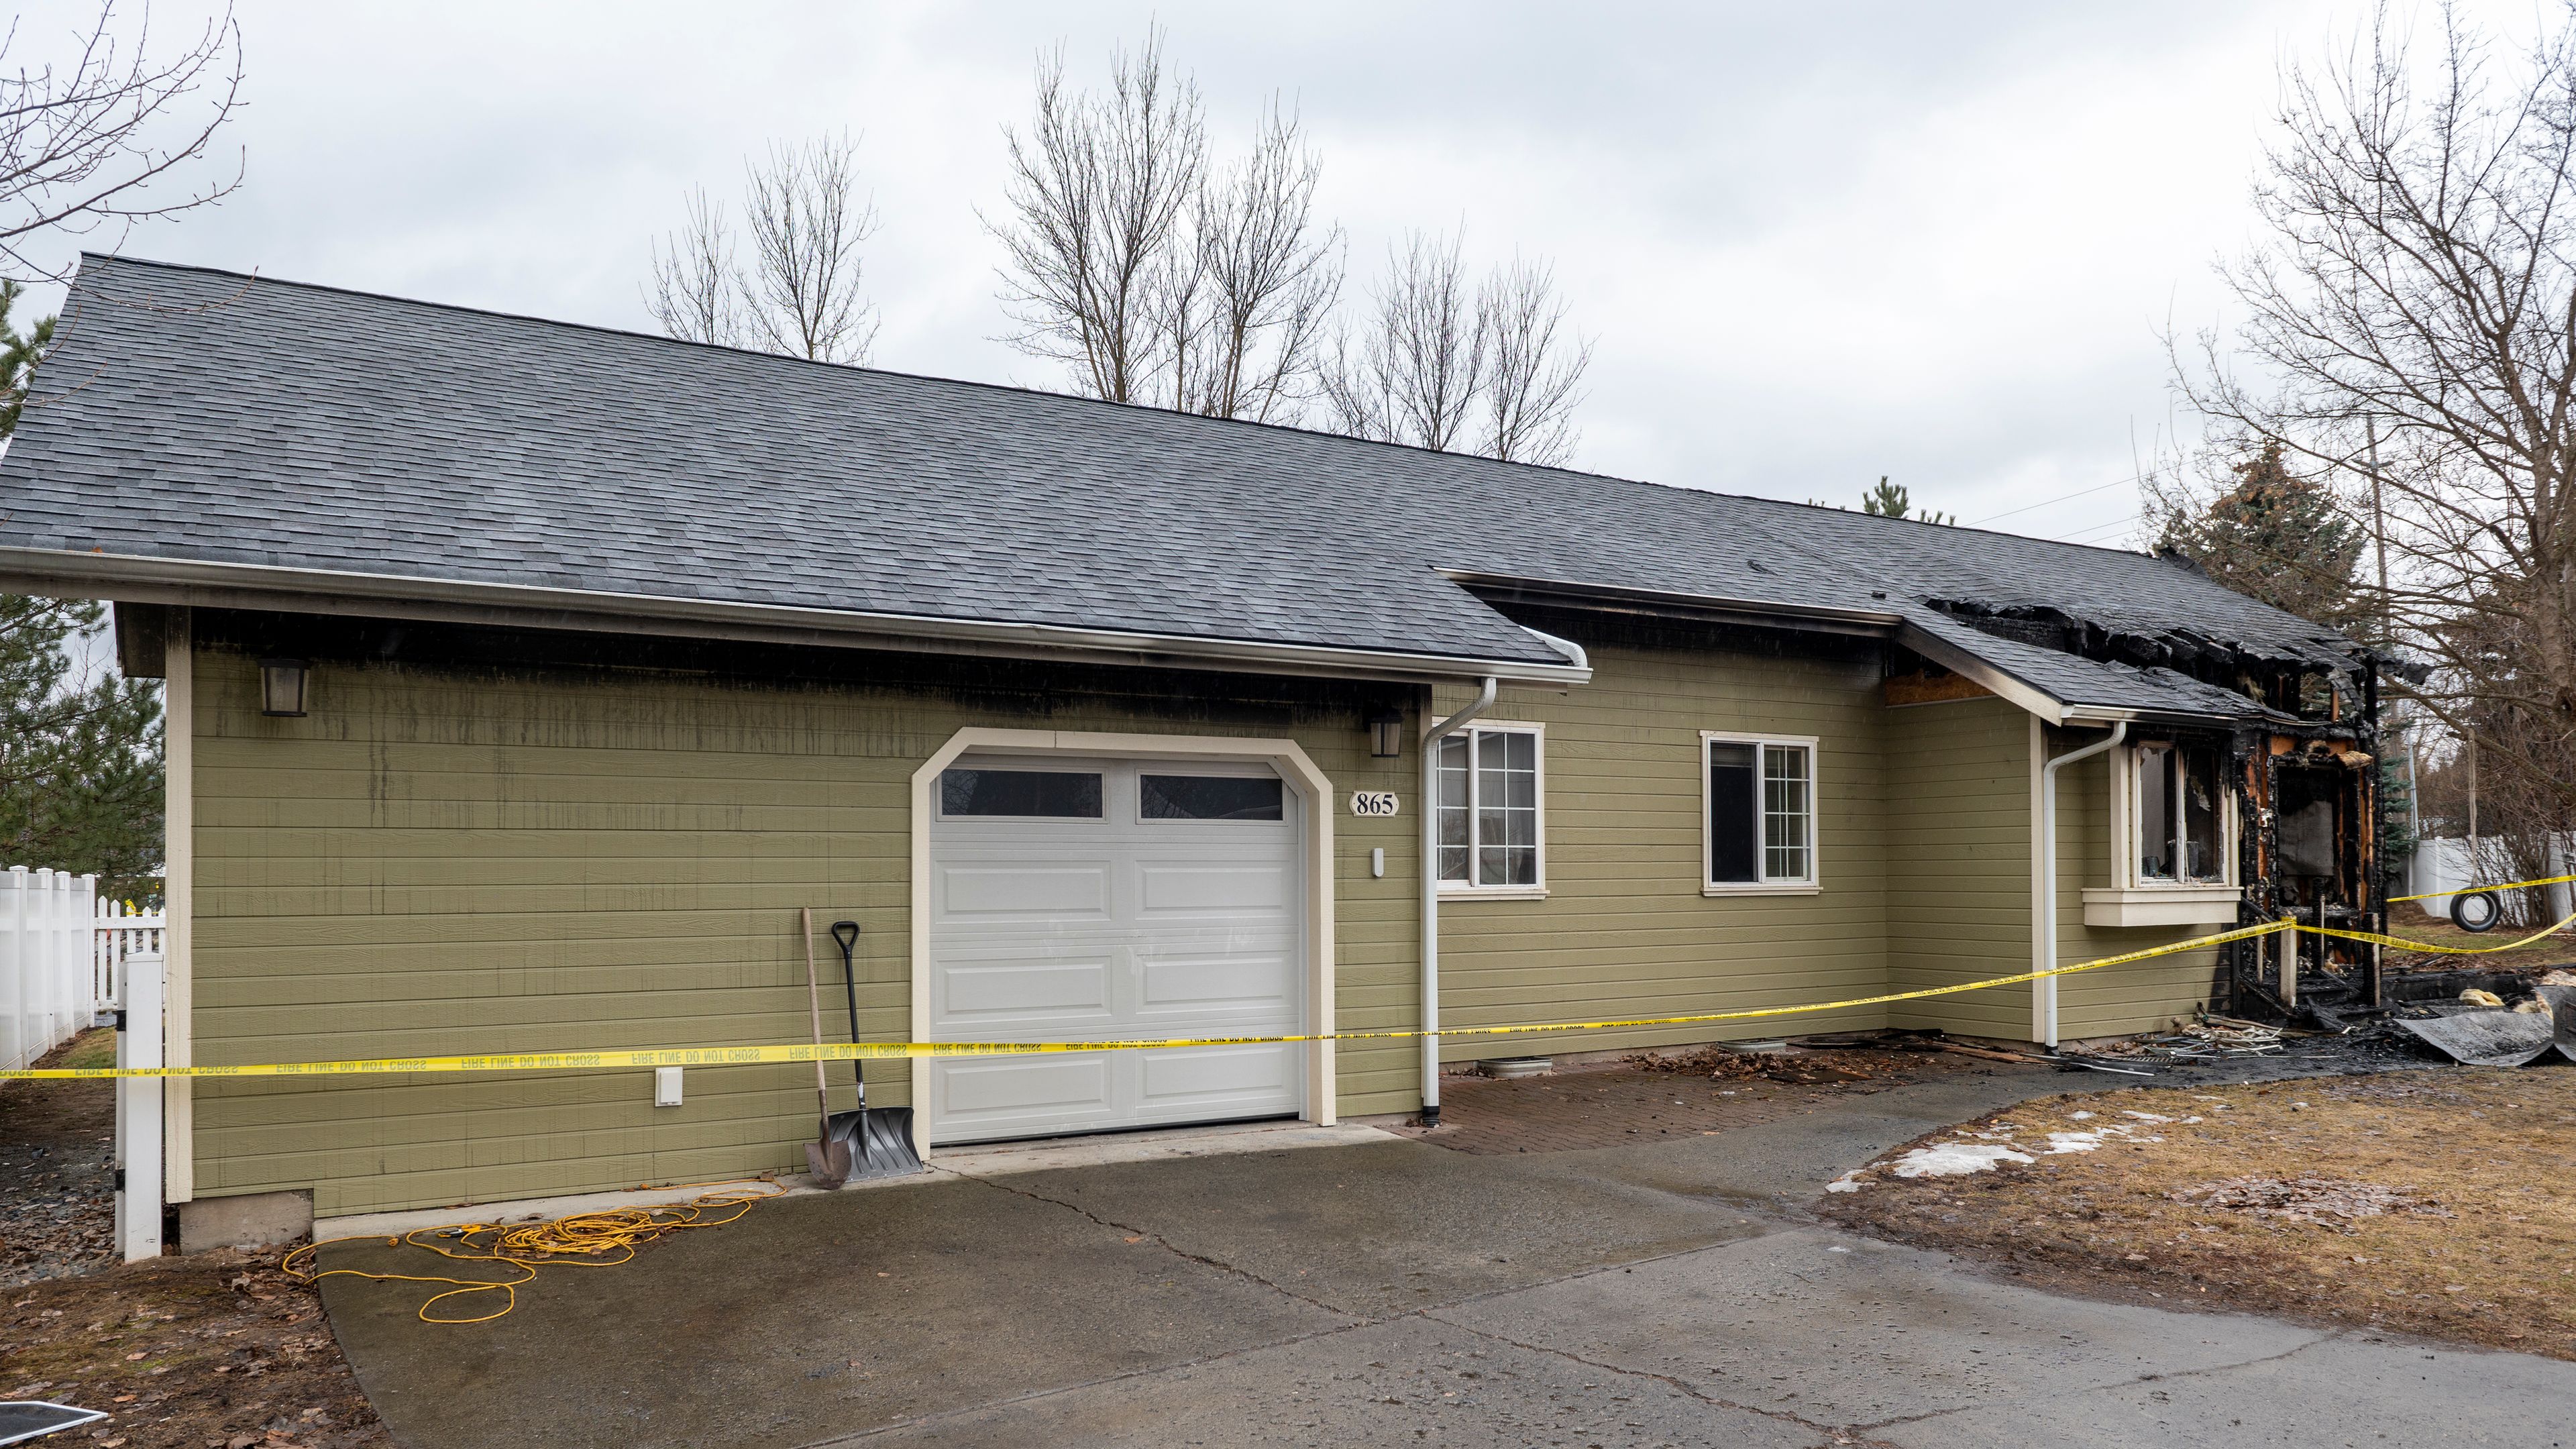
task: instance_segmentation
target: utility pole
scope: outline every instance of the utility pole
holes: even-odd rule
[[[2365,418],[2368,465],[2376,558],[2377,583],[2382,621],[2381,648],[2393,648],[2393,607],[2390,598],[2385,526],[2375,416]]]

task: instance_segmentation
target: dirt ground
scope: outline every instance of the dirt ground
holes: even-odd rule
[[[2021,1154],[1962,1175],[1899,1176],[1910,1148],[1857,1173],[1820,1205],[1828,1218],[1893,1239],[1997,1263],[2042,1286],[2253,1311],[2576,1359],[2576,1083],[2576,1066],[2502,1070],[2455,1068],[2242,1086],[2147,1089],[2038,1099],[1919,1140],[1913,1147],[1956,1155]]]
[[[48,1400],[107,1410],[112,1418],[82,1433],[107,1449],[287,1446],[346,1449],[390,1443],[341,1356],[315,1294],[275,1272],[275,1255],[220,1252],[126,1266],[114,1262],[109,1151],[114,1119],[111,1083],[81,1081],[0,1084],[0,1354],[0,1398]],[[113,1058],[112,1032],[88,1033],[49,1056],[45,1065],[103,1065]]]
[[[1465,1074],[1443,1078],[1443,1125],[1434,1131],[1411,1126],[1388,1129],[1473,1156],[1585,1150],[1674,1136],[1704,1135],[1736,1130],[1803,1112],[1840,1096],[1872,1094],[1901,1083],[1960,1073],[2043,1070],[1939,1051],[1848,1049],[1777,1055],[1708,1050],[1675,1054],[1641,1053],[1616,1062],[1572,1066],[1533,1078],[1500,1080]]]
[[[113,1097],[109,1082],[0,1082],[0,1290],[36,1280],[92,1271],[112,1263]],[[101,1029],[83,1034],[44,1056],[40,1066],[80,1068],[114,1066],[114,1032]]]

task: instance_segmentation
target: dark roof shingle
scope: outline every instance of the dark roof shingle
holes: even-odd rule
[[[1441,575],[1443,569],[1815,608],[1897,612],[2071,703],[2207,711],[2217,691],[2174,674],[2083,660],[1982,635],[1928,607],[1937,598],[2039,604],[2135,633],[2186,628],[2263,653],[2333,659],[2348,643],[2153,557],[1445,454],[1009,388],[810,363],[625,333],[191,268],[91,257],[41,385],[1,469],[0,544],[864,612],[1513,661],[1555,661],[1548,648]]]

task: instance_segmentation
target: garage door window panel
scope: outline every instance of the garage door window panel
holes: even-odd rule
[[[1102,819],[1102,776],[1097,772],[975,768],[953,768],[943,772],[940,780],[941,815],[950,818]]]
[[[1276,778],[1196,775],[1146,774],[1140,777],[1139,797],[1141,817],[1146,820],[1281,822],[1285,819],[1284,783]]]
[[[1543,798],[1543,733],[1533,725],[1479,725],[1446,737],[1439,743],[1437,820],[1438,870],[1443,889],[1461,892],[1534,892],[1544,887]]]

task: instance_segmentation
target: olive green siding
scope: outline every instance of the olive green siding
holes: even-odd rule
[[[809,1032],[796,908],[859,921],[862,1033],[896,1041],[909,1029],[910,776],[961,727],[1294,738],[1332,782],[1337,1027],[1354,1033],[1418,1025],[1419,750],[1374,760],[1361,717],[1372,702],[1422,703],[1422,690],[1380,685],[897,655],[779,655],[807,678],[758,660],[722,660],[734,677],[658,663],[530,662],[486,641],[440,662],[322,662],[308,718],[260,716],[252,645],[222,637],[196,658],[194,1040],[199,1063],[797,1041]],[[2025,970],[2029,959],[2029,719],[1996,699],[1886,708],[1874,646],[1599,624],[1581,631],[1596,677],[1577,690],[1505,689],[1487,718],[1544,724],[1546,898],[1443,900],[1443,1016],[1447,1028],[1694,1015],[1838,1000]],[[202,1082],[196,1086],[195,1191],[210,1196],[311,1187],[322,1215],[514,1198],[795,1168],[814,1126],[811,1067],[691,1069],[683,1107],[654,1109],[645,1071]],[[1705,894],[1701,730],[1817,739],[1819,890],[1756,895]],[[2024,986],[1914,1004],[1742,1021],[1443,1041],[1445,1059],[1602,1050],[1901,1024],[2026,1039],[2030,993]],[[2153,1027],[2206,996],[2205,960],[2073,977],[2065,994],[2068,1037]],[[2108,880],[2102,766],[2072,770],[2065,787],[2064,945],[2070,962],[2184,933],[2084,930],[2080,886]],[[1400,1039],[1340,1044],[1337,1110],[1355,1118],[1417,1107],[1419,1046]],[[1397,818],[1352,818],[1345,802],[1357,788],[1398,792]],[[872,1101],[902,1104],[909,1073],[893,1062],[870,1069]],[[827,936],[817,947],[828,994],[839,966]],[[1467,691],[1441,688],[1431,706],[1454,711]],[[834,1106],[848,1105],[846,1067],[834,1067]]]
[[[1444,1028],[1571,1020],[1634,1019],[1723,1012],[1872,995],[1885,989],[1886,874],[1878,664],[1640,647],[1586,639],[1595,679],[1575,691],[1504,688],[1485,718],[1545,725],[1545,900],[1442,899],[1441,987]],[[1700,730],[1817,738],[1819,891],[1804,894],[1704,895]],[[1788,1019],[1672,1025],[1558,1035],[1445,1038],[1443,1060],[1664,1045],[1883,1025],[1876,1007]],[[1435,690],[1434,712],[1445,715],[1468,702],[1466,690]]]
[[[1887,711],[1889,988],[1895,991],[1927,989],[2027,970],[2033,945],[2029,715],[1999,699],[1987,697],[1893,708]],[[1894,1004],[1889,1024],[2011,1040],[2029,1039],[2031,990],[2028,983]]]
[[[2145,949],[2229,929],[2222,925],[2098,928],[2085,925],[2082,889],[2108,885],[2112,881],[2109,782],[2110,760],[2127,758],[2122,750],[2063,768],[2058,783],[2058,935],[2060,964],[2069,965]],[[2059,978],[2059,1027],[2062,1042],[2164,1029],[2208,1002],[2218,964],[2214,947]],[[2101,739],[2098,730],[2052,735],[2048,748],[2058,754]]]
[[[1356,705],[1288,682],[1181,677],[1244,697],[1171,697],[1175,675],[988,665],[978,693],[923,687],[746,687],[680,677],[332,664],[318,668],[309,718],[261,717],[253,664],[239,653],[205,652],[197,661],[195,1059],[203,1064],[802,1040],[810,1032],[795,910],[859,920],[862,1032],[880,1040],[907,1034],[909,777],[958,728],[971,725],[1295,737],[1340,790],[1410,788],[1401,761],[1370,760]],[[811,1067],[692,1069],[683,1107],[654,1109],[647,1071],[199,1083],[195,1181],[202,1196],[313,1187],[321,1214],[499,1199],[791,1168],[814,1128]],[[1402,1028],[1416,1021],[1411,820],[1358,820],[1336,817],[1339,1017],[1345,1029]],[[1407,1044],[1353,1042],[1338,1053],[1343,1112],[1396,1111],[1412,1103]],[[897,1062],[870,1071],[872,1101],[902,1104],[908,1076]],[[826,983],[839,979],[829,938],[819,945]],[[1388,847],[1387,876],[1369,875],[1371,847]]]

